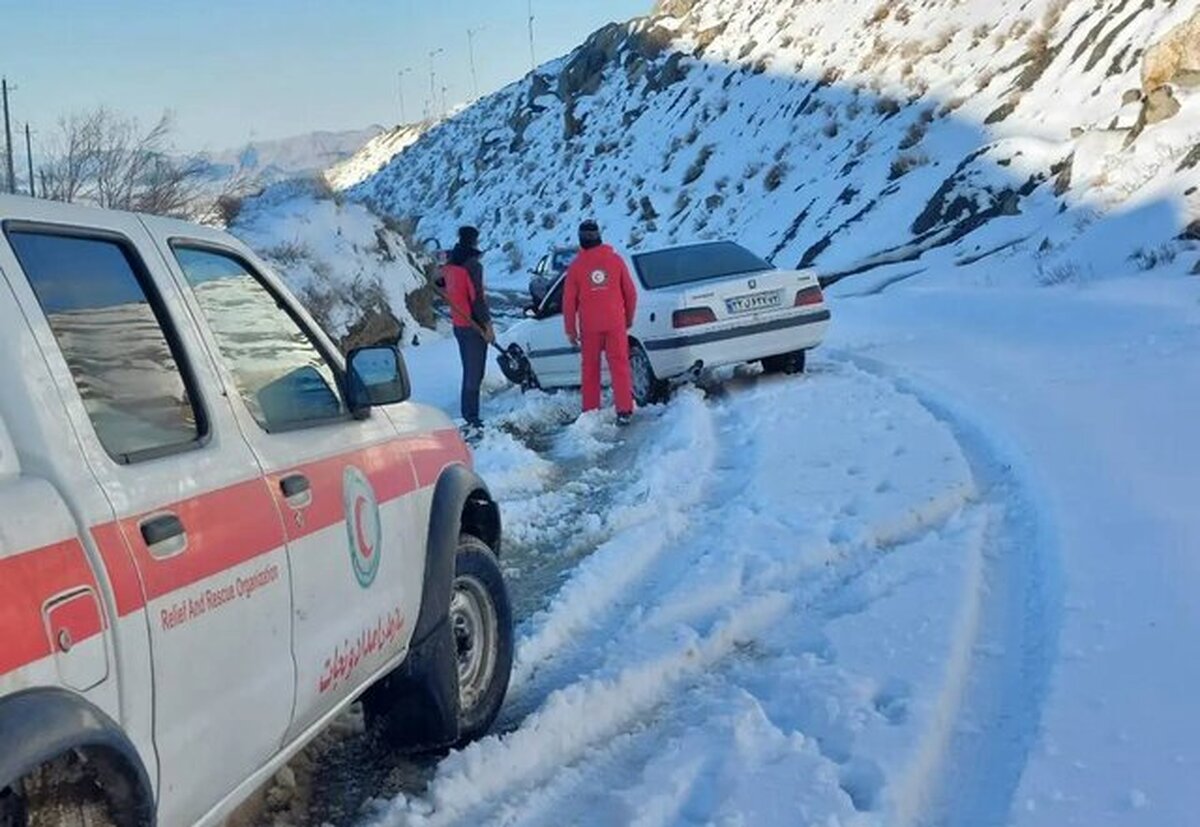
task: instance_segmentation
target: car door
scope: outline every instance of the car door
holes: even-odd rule
[[[378,413],[355,418],[346,409],[342,387],[343,363],[330,342],[274,278],[253,261],[251,253],[223,238],[176,237],[167,242],[167,253],[179,279],[191,287],[189,299],[220,362],[239,422],[265,473],[272,494],[285,518],[293,600],[293,642],[297,673],[296,706],[289,737],[295,737],[317,723],[374,674],[394,664],[403,655],[419,608],[423,569],[422,532],[412,530],[418,519],[411,442],[402,440],[388,417]]]
[[[117,615],[123,617],[144,605],[151,650],[149,673],[122,673],[122,706],[131,712],[149,700],[137,687],[152,686],[153,736],[159,767],[159,824],[186,824],[195,821],[278,751],[290,720],[295,678],[290,646],[291,600],[283,525],[273,497],[220,389],[214,367],[144,227],[131,215],[80,211],[87,227],[45,223],[5,223],[5,234],[31,287],[24,300],[58,387],[71,391],[67,402],[87,464],[111,504],[115,521],[91,527],[113,585]]]
[[[562,307],[565,278],[564,274],[557,279],[537,310],[536,318],[530,319],[525,328],[525,341],[521,343],[527,354],[539,381],[545,386],[578,386],[581,380],[580,350],[570,344],[566,337]]]

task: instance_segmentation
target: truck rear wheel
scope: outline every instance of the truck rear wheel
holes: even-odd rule
[[[458,546],[449,617],[455,643],[459,688],[460,746],[485,735],[495,722],[507,692],[514,651],[512,616],[508,593],[499,564],[492,550],[481,540],[471,535],[462,534]]]
[[[0,795],[0,827],[116,827],[123,823],[133,823],[130,819],[119,821],[110,812],[109,803],[98,777],[78,756],[69,755],[42,766],[18,783],[16,791]]]

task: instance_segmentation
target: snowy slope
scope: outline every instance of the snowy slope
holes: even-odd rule
[[[593,214],[605,224],[609,238],[628,249],[730,235],[785,265],[814,262],[829,276],[874,260],[911,259],[928,247],[949,244],[969,256],[975,231],[998,221],[1009,223],[1007,242],[1025,243],[1040,255],[1039,277],[1051,281],[1079,274],[1074,255],[1086,247],[1097,216],[1115,211],[1158,210],[1110,250],[1121,259],[1160,250],[1200,213],[1200,115],[1195,48],[1153,48],[1198,10],[1195,1],[1139,3],[1128,0],[1032,0],[1022,4],[948,0],[914,3],[676,0],[648,18],[602,29],[578,49],[432,129],[352,193],[394,214],[421,219],[420,235],[449,238],[456,224],[471,220],[485,229],[492,273],[517,273],[553,244],[568,243],[579,218]]]
[[[432,332],[428,327],[436,321],[413,298],[427,291],[423,260],[411,252],[396,225],[371,211],[366,205],[336,199],[319,182],[299,180],[275,184],[257,197],[247,199],[229,230],[273,266],[328,333],[345,345],[400,339],[402,344],[418,343]]]
[[[328,167],[324,172],[324,177],[333,189],[342,190],[355,186],[373,175],[389,163],[394,156],[416,142],[429,127],[430,123],[423,122],[415,124],[401,125],[374,136],[349,156]]]

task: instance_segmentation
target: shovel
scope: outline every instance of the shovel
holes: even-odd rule
[[[528,358],[518,343],[510,343],[507,348],[501,347],[496,341],[488,342],[498,353],[497,364],[505,378],[525,391],[539,387]],[[466,316],[472,328],[487,342],[488,335],[482,326],[477,323],[469,313],[465,313],[455,306],[450,298],[433,280],[427,279],[427,283],[447,305],[459,311],[461,315]],[[435,308],[444,318],[453,319],[449,315]]]

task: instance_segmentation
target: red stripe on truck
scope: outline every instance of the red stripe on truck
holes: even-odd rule
[[[297,540],[345,521],[341,479],[346,467],[352,464],[368,476],[380,505],[434,484],[444,468],[455,463],[471,464],[471,456],[456,430],[448,429],[429,434],[394,440],[205,493],[90,529],[111,586],[119,618],[143,609],[148,601],[159,599],[282,548],[287,540]],[[74,538],[0,559],[0,676],[49,655],[53,651],[42,609],[48,600],[80,587],[98,588],[80,542]],[[187,534],[187,547],[177,554],[157,558],[146,545],[139,526],[147,519],[167,512],[179,517]],[[298,524],[278,485],[282,477],[301,472],[310,479],[312,500]]]
[[[53,652],[44,611],[47,603],[57,597],[81,588],[95,588],[96,584],[81,544],[73,538],[0,559],[0,676],[48,656]],[[91,627],[83,626],[81,630],[88,631]],[[98,633],[98,627],[88,636]]]
[[[257,478],[168,505],[140,515],[120,520],[121,529],[134,554],[141,576],[145,601],[152,601],[238,566],[257,557],[283,547],[285,540],[275,506],[264,480]],[[187,548],[169,557],[156,557],[147,546],[141,534],[141,523],[150,517],[169,512],[180,518],[186,533]]]

